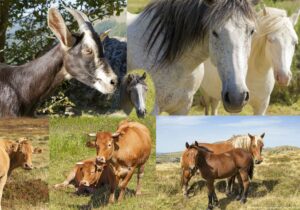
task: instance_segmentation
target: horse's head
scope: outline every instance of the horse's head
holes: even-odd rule
[[[248,134],[248,137],[249,135],[251,141],[250,144],[250,152],[254,158],[256,164],[260,164],[263,160],[262,154],[263,145],[264,147],[263,139],[265,135],[265,133],[263,133],[263,134],[259,136],[260,135],[254,135]]]
[[[267,40],[266,45],[266,54],[270,61],[274,71],[274,76],[279,85],[283,85],[288,86],[292,77],[291,66],[296,44],[298,43],[298,37],[294,29],[294,27],[297,23],[300,12],[300,9],[296,12],[290,17],[287,16],[286,11],[272,8],[264,8],[263,13],[261,20],[265,22],[262,30],[267,30],[271,31],[265,35]]]
[[[210,17],[213,24],[209,30],[209,55],[213,64],[217,67],[222,83],[222,94],[221,92],[224,107],[227,111],[233,113],[240,112],[243,107],[249,100],[249,92],[246,83],[246,77],[248,66],[248,58],[250,53],[252,37],[255,32],[255,28],[254,13],[252,7],[254,3],[258,3],[258,1],[243,0],[241,1],[226,1],[226,3],[214,3],[215,1],[211,1],[212,12],[211,12]],[[221,5],[214,8],[213,4],[219,4]]]
[[[129,74],[127,77],[127,79],[126,90],[130,98],[131,103],[133,104],[136,110],[136,113],[138,117],[140,117],[144,118],[146,114],[146,97],[148,88],[146,83],[145,82],[146,77],[146,73],[145,73],[141,76],[137,74]]]
[[[59,11],[55,8],[50,8],[48,12],[48,25],[52,31],[59,40],[64,57],[63,62],[63,69],[66,79],[74,78],[87,85],[96,89],[104,94],[113,93],[117,86],[117,77],[111,68],[105,57],[102,44],[90,21],[88,19],[86,15],[79,11],[68,8],[66,8],[76,20],[79,26],[80,35],[73,35],[68,29]]]
[[[194,172],[196,168],[196,159],[198,152],[198,150],[191,145],[190,146],[188,142],[186,142],[186,149],[183,154],[182,156],[181,165],[182,168],[189,171],[190,173],[194,173]]]

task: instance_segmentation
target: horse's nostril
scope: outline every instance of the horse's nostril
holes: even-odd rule
[[[224,99],[226,103],[230,104],[229,93],[230,92],[226,92],[225,95]]]
[[[117,84],[117,80],[116,79],[112,79],[110,83],[112,85],[116,85]]]
[[[247,95],[245,97],[245,101],[248,101],[249,99],[249,92],[247,91],[245,95]]]

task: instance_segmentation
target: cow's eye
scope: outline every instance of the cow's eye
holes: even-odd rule
[[[93,52],[91,48],[83,48],[82,51],[83,54],[88,55],[92,54]]]

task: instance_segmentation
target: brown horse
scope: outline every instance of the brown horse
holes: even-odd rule
[[[118,201],[122,200],[127,186],[136,168],[137,170],[137,180],[136,195],[141,195],[141,180],[144,173],[144,168],[147,161],[150,155],[151,151],[151,137],[149,129],[144,125],[140,123],[136,122],[130,122],[125,120],[120,123],[116,132],[115,133],[105,132],[99,132],[96,134],[90,134],[90,136],[97,136],[94,140],[88,141],[86,146],[96,148],[97,156],[97,162],[103,164],[110,164],[113,166],[118,183],[121,190],[118,199]]]
[[[207,210],[212,210],[214,205],[218,206],[219,204],[215,191],[214,187],[214,183],[215,179],[221,179],[228,178],[233,176],[237,176],[240,187],[239,193],[236,199],[241,201],[241,203],[246,203],[249,186],[249,179],[252,179],[254,167],[253,158],[251,154],[245,150],[240,148],[233,149],[227,152],[220,154],[214,154],[209,150],[205,147],[199,146],[196,142],[195,145],[191,145],[190,147],[198,151],[196,158],[196,165],[199,169],[203,178],[207,181],[208,193],[208,197],[209,201]]]
[[[205,143],[199,143],[199,146],[205,147],[211,151],[215,154],[220,154],[231,150],[235,148],[242,148],[246,150],[251,153],[254,159],[256,164],[260,164],[263,160],[261,155],[262,149],[264,145],[263,140],[265,135],[264,133],[261,135],[242,135],[234,136],[230,139],[226,141],[211,144]],[[186,143],[186,150],[183,152],[181,160],[182,175],[181,180],[181,184],[184,196],[188,197],[188,183],[195,174],[197,170],[195,162],[195,158],[197,154],[197,150],[190,147],[188,143]],[[227,181],[226,192],[229,196],[232,192],[232,185],[234,181],[234,177]]]

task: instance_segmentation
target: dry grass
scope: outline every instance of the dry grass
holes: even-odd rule
[[[300,196],[299,192],[300,174],[300,150],[293,148],[277,148],[269,150],[263,152],[265,158],[263,164],[255,166],[254,178],[251,183],[248,200],[246,204],[241,204],[233,198],[229,198],[224,194],[225,186],[225,180],[219,180],[215,182],[216,192],[221,204],[221,209],[235,210],[238,209],[294,209],[292,210],[300,209]],[[205,182],[200,176],[193,177],[190,183],[189,199],[185,199],[182,194],[181,188],[179,184],[181,171],[179,163],[165,163],[156,165],[158,185],[158,209],[206,209],[208,200],[207,197],[207,190]]]

